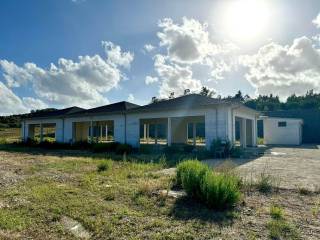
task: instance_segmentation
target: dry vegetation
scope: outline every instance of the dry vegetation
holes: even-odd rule
[[[78,151],[42,151],[38,149],[9,149],[0,151],[0,239],[135,239],[290,239],[320,239],[320,195],[316,193],[303,194],[297,190],[288,190],[270,191],[266,193],[260,192],[256,188],[244,186],[241,203],[234,209],[222,212],[212,210],[183,196],[173,197],[164,191],[173,188],[174,180],[171,174],[164,174],[162,170],[165,166],[163,158],[151,163],[152,155],[149,156],[149,163],[139,161],[133,156],[128,156],[125,162],[121,156],[88,155]]]

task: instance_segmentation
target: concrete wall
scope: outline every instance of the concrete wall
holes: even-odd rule
[[[302,121],[301,119],[279,118],[264,118],[263,120],[264,134],[264,143],[267,144],[274,144],[295,145],[300,145],[302,141]],[[278,127],[278,122],[286,122],[288,126],[284,127]]]

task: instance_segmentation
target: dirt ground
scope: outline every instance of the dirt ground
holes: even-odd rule
[[[303,145],[298,147],[271,147],[267,149],[262,157],[247,159],[232,159],[231,161],[238,166],[237,168],[241,176],[247,179],[248,181],[255,180],[262,174],[271,175],[281,188],[292,189],[305,188],[314,191],[320,190],[320,145]],[[219,165],[223,161],[211,160],[205,161],[210,165],[215,166]]]
[[[287,190],[266,194],[253,190],[243,193],[243,198],[235,210],[231,212],[216,212],[185,197],[164,198],[153,194],[154,190],[167,189],[170,179],[167,175],[174,173],[174,169],[167,169],[164,175],[162,166],[155,164],[114,161],[110,169],[102,173],[95,171],[101,159],[79,157],[65,152],[16,152],[0,151],[0,239],[133,239],[272,239],[270,230],[268,226],[272,220],[270,213],[270,207],[276,205],[281,207],[286,224],[280,231],[281,239],[320,239],[320,201],[319,194],[302,194],[297,191]],[[303,155],[315,160],[315,157],[307,150]],[[239,168],[261,161],[257,159],[240,166]],[[285,150],[275,149],[280,153]]]

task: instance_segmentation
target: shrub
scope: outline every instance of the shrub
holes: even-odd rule
[[[234,158],[239,158],[241,157],[243,153],[243,149],[241,147],[237,147],[233,146],[230,151],[230,156]]]
[[[208,207],[216,209],[225,209],[233,206],[238,202],[240,198],[240,194],[239,179],[235,176],[227,173],[221,174],[211,171],[208,166],[198,161],[194,160],[189,160],[179,164],[177,168],[177,184],[182,186],[189,196],[199,200],[205,203]]]
[[[104,152],[115,152],[117,148],[120,144],[121,143],[116,142],[110,142],[108,143],[96,143],[92,145],[92,151],[97,153]]]
[[[183,188],[187,193],[189,195],[193,197],[198,198],[200,197],[200,185],[204,175],[208,172],[210,171],[207,165],[203,164],[200,162],[196,160],[191,160],[181,163],[183,165],[181,166],[185,165],[185,167],[182,167],[182,171],[180,170],[179,176],[181,184]]]
[[[267,223],[267,227],[269,231],[269,235],[271,239],[299,239],[299,235],[295,227],[284,220],[272,220]]]
[[[282,219],[283,217],[283,209],[281,207],[274,205],[273,204],[270,208],[270,214],[273,219]]]
[[[133,150],[132,146],[128,144],[119,144],[116,148],[116,154],[130,154]]]
[[[98,164],[97,169],[98,172],[106,171],[112,167],[112,161],[108,160],[106,160],[102,161],[102,162]]]
[[[273,186],[272,182],[273,182],[272,176],[267,174],[264,172],[263,171],[260,175],[260,176],[257,183],[257,188],[260,192],[264,193],[268,193],[272,191]]]
[[[204,201],[208,207],[216,209],[225,209],[234,206],[238,202],[240,198],[239,181],[236,177],[230,174],[220,174],[213,172],[207,171],[201,183],[201,196]]]
[[[196,148],[192,145],[189,145],[187,144],[183,146],[183,151],[186,153],[192,153],[195,149]]]
[[[231,153],[232,147],[230,141],[222,141],[222,140],[218,138],[218,139],[213,140],[210,146],[210,151],[213,155],[215,157],[229,157]]]

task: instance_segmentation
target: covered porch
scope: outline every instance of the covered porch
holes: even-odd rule
[[[26,139],[30,139],[41,142],[46,141],[55,142],[56,140],[56,123],[34,123],[32,124],[27,124],[27,128],[29,128],[23,134],[27,133]]]
[[[186,144],[196,146],[205,146],[205,116],[187,116],[185,117],[178,117],[158,118],[140,119],[140,145],[143,144],[166,145],[170,146],[174,144]]]
[[[112,120],[104,120],[102,121],[89,121],[77,122],[73,122],[73,142],[97,142],[101,143],[110,142],[114,141],[114,121]]]
[[[256,136],[257,128],[256,119],[250,119],[242,117],[236,116],[234,120],[234,141],[233,141],[236,146],[240,146],[245,148],[248,147],[253,147],[257,145],[257,134]]]

